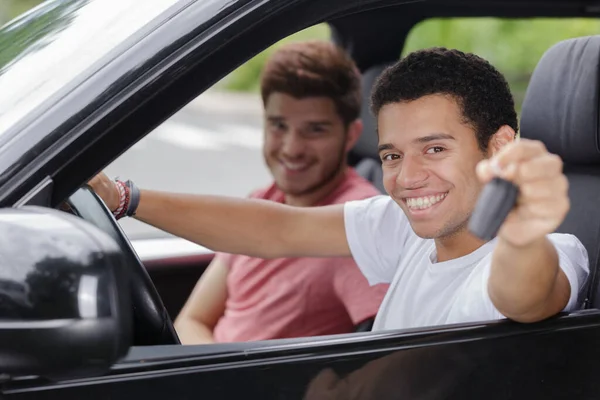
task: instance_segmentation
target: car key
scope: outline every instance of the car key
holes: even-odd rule
[[[483,240],[490,240],[494,238],[509,213],[515,205],[518,193],[518,187],[512,182],[496,177],[485,185],[479,197],[474,210],[470,218],[468,228],[473,234]]]

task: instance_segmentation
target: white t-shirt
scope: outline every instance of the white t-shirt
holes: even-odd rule
[[[494,306],[487,292],[487,283],[490,271],[492,251],[496,241],[491,241],[466,256],[443,262],[436,262],[436,249],[433,239],[424,239],[417,236],[402,209],[389,196],[381,195],[368,199],[347,202],[344,209],[346,234],[353,257],[370,284],[391,283],[376,318],[373,330],[400,329],[500,319],[505,318]],[[547,236],[558,250],[560,266],[571,284],[571,296],[565,310],[569,311],[580,307],[580,295],[589,274],[589,265],[587,252],[579,240],[573,235],[555,233]]]

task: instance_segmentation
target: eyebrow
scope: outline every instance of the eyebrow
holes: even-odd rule
[[[326,120],[317,120],[313,121],[307,121],[307,124],[311,125],[315,125],[330,126],[334,124],[330,121]],[[285,121],[285,118],[281,116],[268,116],[267,119],[268,121],[277,122]]]
[[[413,139],[413,143],[425,143],[438,140],[455,140],[455,139],[452,135],[444,133],[436,133],[430,135],[418,138],[414,140]]]
[[[308,121],[307,123],[311,125],[323,125],[327,126],[332,125],[332,122],[327,120],[317,120],[315,121]]]
[[[443,133],[437,133],[418,138],[413,140],[413,143],[418,143],[420,144],[438,140],[456,140],[452,135]],[[385,143],[378,146],[378,152],[394,149],[393,145],[389,143]]]
[[[391,144],[382,144],[378,146],[378,153],[379,153],[385,150],[390,150],[394,148],[395,147]]]

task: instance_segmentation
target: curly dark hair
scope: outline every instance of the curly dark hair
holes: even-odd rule
[[[376,117],[383,106],[392,103],[416,100],[426,95],[437,94],[449,95],[455,98],[461,108],[465,122],[472,126],[475,131],[480,149],[486,152],[490,138],[502,125],[507,125],[518,133],[518,125],[514,102],[509,86],[503,75],[487,61],[476,55],[442,47],[435,47],[413,52],[395,64],[387,68],[376,81],[371,95],[371,110]]]

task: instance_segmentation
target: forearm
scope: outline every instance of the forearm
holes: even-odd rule
[[[550,241],[545,237],[524,247],[514,246],[500,238],[494,251],[488,287],[490,298],[498,310],[507,317],[522,322],[528,322],[540,320],[560,311],[561,303],[565,296],[557,296],[557,291],[564,291],[564,276],[559,267],[559,260],[556,250]]]
[[[215,342],[212,330],[204,324],[190,317],[179,317],[174,324],[176,331],[182,344],[186,345],[199,344],[207,344]]]
[[[350,254],[345,234],[342,205],[322,207],[293,207],[265,200],[247,199],[219,196],[174,194],[143,190],[137,210],[136,218],[158,228],[216,251],[265,258],[312,256],[349,256]]]
[[[286,224],[285,219],[289,213],[281,205],[260,200],[237,199],[228,197],[199,195],[174,194],[151,191],[141,191],[141,200],[136,214],[136,218],[165,231],[217,251],[266,258],[281,256],[286,252],[282,240]]]

